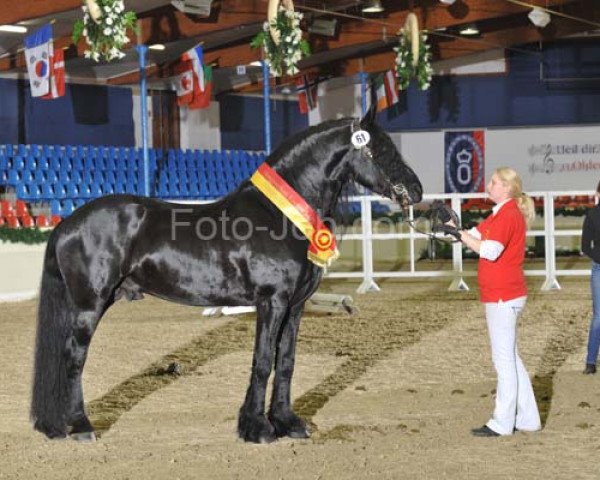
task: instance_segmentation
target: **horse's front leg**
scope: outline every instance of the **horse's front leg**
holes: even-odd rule
[[[290,313],[283,326],[277,350],[275,373],[271,403],[268,417],[275,430],[277,437],[287,436],[295,438],[308,438],[310,435],[305,421],[295,414],[291,408],[291,384],[295,362],[295,350],[300,322],[304,307],[304,303],[290,309]]]
[[[257,306],[257,321],[254,354],[250,382],[244,403],[240,410],[238,422],[238,434],[243,440],[258,443],[270,443],[276,439],[275,430],[265,415],[265,398],[267,382],[272,368],[276,339],[283,320],[287,313],[287,304],[274,297],[271,297],[260,302]]]

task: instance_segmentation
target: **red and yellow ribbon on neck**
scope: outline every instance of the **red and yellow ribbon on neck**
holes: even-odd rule
[[[320,267],[325,267],[329,265],[339,256],[335,236],[323,222],[311,206],[276,172],[267,164],[263,162],[249,180],[305,235],[309,242],[308,259]]]

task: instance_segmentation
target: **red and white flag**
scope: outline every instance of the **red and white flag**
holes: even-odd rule
[[[184,106],[188,104],[193,100],[194,94],[194,77],[192,65],[190,61],[184,61],[175,66],[175,72],[177,73],[177,77],[175,77],[175,86],[177,94],[177,102],[179,106]]]
[[[54,51],[50,58],[50,89],[49,93],[41,97],[44,99],[55,99],[64,96],[65,92],[65,73],[64,50],[59,49]]]
[[[395,75],[392,70],[385,71],[384,78],[385,94],[386,96],[388,107],[392,106],[399,101],[398,93],[398,89]]]

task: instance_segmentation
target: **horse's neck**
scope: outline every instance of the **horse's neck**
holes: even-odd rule
[[[295,165],[287,167],[280,167],[280,173],[285,180],[311,207],[321,215],[329,216],[333,214],[343,185],[349,181],[349,176],[345,165],[348,148],[343,146],[338,149],[332,149],[327,158],[320,158],[318,152],[318,146],[315,152],[308,151],[297,157]]]
[[[292,147],[288,153],[274,163],[273,167],[300,196],[319,214],[327,216],[331,215],[335,209],[343,185],[348,182],[350,177],[347,163],[349,159],[348,151],[352,148],[347,137],[343,133],[346,128],[350,128],[350,121],[346,119],[341,119],[326,125],[324,130],[317,130]]]

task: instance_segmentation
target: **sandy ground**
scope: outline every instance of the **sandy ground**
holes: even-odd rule
[[[91,419],[103,434],[95,444],[80,444],[70,440],[50,442],[30,428],[28,413],[36,302],[0,304],[0,478],[87,479],[296,479],[378,478],[600,479],[597,457],[600,452],[600,377],[581,375],[591,303],[587,279],[561,279],[562,291],[539,292],[540,281],[530,279],[531,295],[519,329],[519,347],[533,381],[545,425],[543,432],[491,439],[471,438],[469,429],[484,424],[492,410],[495,382],[481,306],[475,292],[446,292],[448,282],[383,282],[383,292],[353,296],[361,314],[351,317],[340,315],[305,315],[301,328],[293,390],[296,410],[312,424],[313,436],[307,440],[284,439],[270,445],[246,444],[235,437],[236,417],[247,386],[254,329],[252,317],[206,319],[197,310],[152,299],[115,305],[104,318],[93,342],[85,376],[85,392]],[[349,282],[325,282],[322,291],[353,293],[357,285]],[[166,366],[177,359],[184,373],[177,378],[163,373]]]

